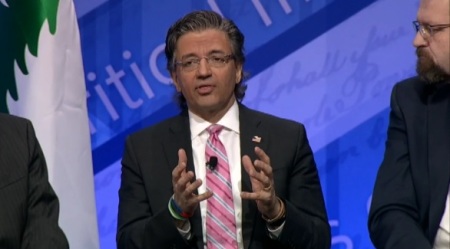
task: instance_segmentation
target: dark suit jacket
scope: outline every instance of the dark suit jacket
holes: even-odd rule
[[[274,241],[269,238],[265,222],[263,221],[254,201],[242,200],[243,216],[243,238],[245,248],[291,248],[318,249],[330,247],[330,232],[318,175],[312,153],[308,143],[303,125],[254,111],[239,105],[241,151],[242,155],[246,154],[255,159],[254,147],[258,145],[269,155],[273,169],[276,194],[286,202],[286,221],[280,238]],[[171,179],[171,172],[178,162],[177,151],[184,147],[188,156],[188,170],[195,172],[193,162],[189,123],[187,112],[128,137],[122,164],[122,181],[119,193],[119,209],[117,243],[119,249],[180,248],[203,248],[203,240],[199,207],[190,221],[193,237],[191,241],[185,241],[177,229],[167,207],[169,200],[173,193]],[[242,166],[242,191],[251,191],[251,183],[248,175]],[[262,137],[261,143],[256,144],[252,139],[254,135]]]
[[[48,180],[45,160],[31,124],[28,120],[0,113],[0,249],[62,249],[69,248],[68,243],[64,234],[58,225],[59,205],[58,200]]]
[[[426,249],[432,247],[444,210],[446,197],[449,190],[450,174],[450,84],[443,84],[436,86],[427,86],[417,78],[411,78],[400,83],[395,86],[392,93],[390,120],[384,160],[379,170],[374,190],[369,219],[369,228],[372,241],[377,248],[414,249]]]

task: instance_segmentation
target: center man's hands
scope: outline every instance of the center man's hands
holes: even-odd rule
[[[262,215],[270,219],[275,218],[281,211],[282,206],[276,195],[274,187],[273,175],[272,168],[270,164],[270,159],[266,153],[259,147],[255,147],[255,152],[259,159],[255,160],[252,164],[252,162],[248,155],[243,156],[242,160],[245,170],[249,174],[252,186],[252,192],[241,192],[241,198],[255,200],[257,204],[257,208]]]
[[[178,154],[178,164],[172,172],[172,183],[174,194],[174,199],[176,203],[181,209],[184,212],[192,215],[198,206],[200,202],[209,198],[214,194],[208,190],[202,194],[196,195],[195,192],[202,184],[202,180],[198,179],[194,179],[194,172],[190,171],[186,171],[187,157],[184,149],[179,149]]]
[[[276,217],[282,210],[282,206],[276,195],[274,185],[272,168],[270,164],[270,159],[264,151],[258,147],[255,147],[255,152],[259,159],[256,160],[252,163],[251,159],[246,155],[242,157],[242,162],[246,171],[250,177],[253,192],[241,192],[241,198],[246,199],[255,200],[259,211],[262,215],[270,219]],[[202,184],[202,180],[198,179],[194,179],[194,172],[190,171],[186,171],[187,157],[183,148],[178,151],[178,164],[172,172],[172,182],[175,202],[180,207],[182,211],[189,214],[193,214],[201,201],[205,200],[213,196],[213,192],[207,191],[202,194],[196,195],[195,192]]]

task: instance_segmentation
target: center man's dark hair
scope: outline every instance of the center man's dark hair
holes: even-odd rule
[[[190,32],[198,32],[210,29],[213,29],[225,32],[230,40],[234,60],[238,64],[244,65],[245,60],[244,49],[244,36],[234,22],[222,17],[218,14],[212,11],[194,11],[180,19],[170,27],[167,33],[166,40],[165,53],[167,60],[167,68],[169,72],[176,70],[176,63],[175,52],[178,39],[182,36]],[[245,76],[242,70],[240,81],[235,87],[234,92],[236,98],[238,102],[241,102],[244,97],[247,86],[243,83]],[[181,93],[177,93],[177,99],[181,108],[186,109],[187,107],[185,98]]]

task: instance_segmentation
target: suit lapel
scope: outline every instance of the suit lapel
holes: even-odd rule
[[[190,133],[190,128],[188,114],[183,111],[169,126],[170,134],[164,142],[165,155],[169,164],[172,170],[178,163],[178,150],[182,148],[185,150],[187,157],[187,170],[192,170],[195,174],[195,169],[193,163],[192,147]]]
[[[187,157],[187,171],[191,171],[195,174],[195,170],[192,151],[192,147],[190,131],[189,117],[187,111],[186,111],[181,114],[169,125],[170,135],[164,142],[165,154],[166,159],[167,157],[168,164],[172,171],[178,163],[178,151],[181,147],[185,150]],[[200,208],[197,208],[195,212],[193,217],[190,219],[192,232],[194,236],[198,239],[198,243],[199,248],[203,248],[203,241],[202,226],[201,219]],[[194,180],[196,178],[194,175]]]
[[[240,137],[241,151],[241,156],[248,155],[253,162],[257,158],[254,149],[256,145],[267,152],[269,141],[268,131],[263,129],[262,121],[255,112],[239,104]],[[253,237],[254,227],[257,223],[256,221],[258,213],[255,201],[246,200],[242,200],[242,224],[244,248],[249,248],[251,238]],[[241,171],[242,191],[246,191],[251,192],[252,190],[251,184],[249,176],[241,164]]]
[[[445,201],[449,190],[450,172],[450,100],[449,102],[450,88],[449,84],[443,86],[439,86],[437,91],[429,97],[428,104],[428,149],[429,153],[428,158],[430,193],[430,207],[429,218],[430,232],[429,237],[434,238],[436,232],[445,209]]]

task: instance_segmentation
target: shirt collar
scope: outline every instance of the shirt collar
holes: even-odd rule
[[[236,100],[233,104],[221,119],[216,124],[222,125],[225,129],[233,131],[239,135],[239,108]],[[209,122],[200,117],[189,110],[189,119],[191,135],[191,140],[198,136],[209,127],[212,123]]]

